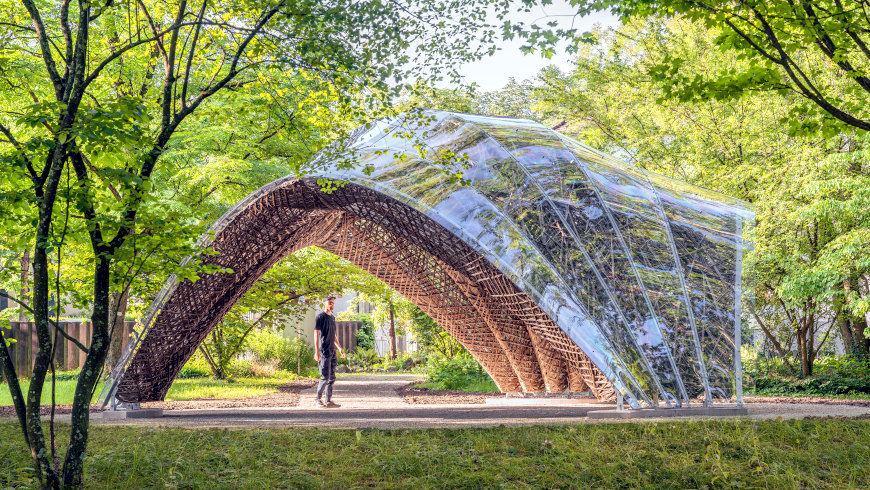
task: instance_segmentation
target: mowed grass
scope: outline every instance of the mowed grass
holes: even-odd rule
[[[206,398],[244,398],[260,396],[279,391],[278,387],[299,378],[259,378],[241,378],[229,380],[216,380],[208,378],[176,379],[166,396],[166,401],[176,401]],[[57,380],[55,388],[55,398],[57,404],[72,404],[76,384],[76,380]],[[0,385],[0,406],[11,406],[12,402],[8,387],[5,383]],[[49,378],[43,388],[42,404],[49,404],[51,399],[51,386]],[[25,395],[29,387],[29,380],[22,380],[22,389]],[[95,398],[99,395],[103,387],[102,381],[97,387]]]
[[[656,487],[870,488],[870,419],[755,420],[741,420],[624,423],[473,429],[387,430],[270,429],[242,430],[211,429],[205,430],[92,426],[85,472],[85,488],[276,488],[345,488],[362,487],[397,488]],[[11,419],[0,424],[0,487],[33,485],[30,461],[15,423]],[[68,428],[60,427],[60,438],[67,438]]]
[[[177,401],[208,398],[246,398],[266,395],[277,392],[279,387],[299,378],[237,378],[229,380],[216,380],[209,378],[175,379],[166,396],[166,401]]]
[[[57,405],[72,404],[76,386],[76,380],[57,380],[55,383],[55,400]],[[13,405],[8,383],[0,383],[0,406],[9,406]],[[44,382],[42,399],[41,403],[46,405],[51,403],[51,393],[52,387],[50,377]],[[29,378],[20,380],[22,392],[26,398],[30,383]],[[99,395],[105,383],[100,382],[97,387],[95,398]]]

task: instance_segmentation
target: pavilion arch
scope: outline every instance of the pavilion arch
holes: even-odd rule
[[[273,265],[291,253],[312,245],[332,252],[366,270],[416,304],[469,350],[488,372],[502,391],[558,392],[591,390],[600,398],[614,398],[612,386],[596,367],[530,298],[472,248],[431,219],[392,198],[353,183],[326,195],[314,179],[285,179],[274,184],[228,221],[210,246],[220,254],[204,257],[207,262],[232,269],[234,273],[208,275],[194,283],[187,281],[178,286],[163,305],[118,383],[116,397],[123,402],[162,400],[183,365],[236,301]]]
[[[185,362],[236,301],[275,263],[295,251],[314,244],[365,269],[418,305],[470,351],[504,392],[556,392],[589,390],[601,400],[625,399],[629,406],[682,406],[693,401],[742,400],[740,376],[740,307],[744,224],[755,216],[746,203],[627,165],[531,121],[424,110],[360,128],[348,141],[326,149],[314,159],[310,176],[281,178],[246,197],[213,226],[214,238],[202,242],[220,253],[200,258],[234,272],[205,275],[196,283],[168,281],[143,319],[144,328],[131,342],[112,374],[100,398],[131,403],[162,399]],[[348,184],[324,190],[323,179],[344,181]]]

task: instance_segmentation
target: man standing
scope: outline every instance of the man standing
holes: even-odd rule
[[[341,406],[331,400],[337,362],[336,349],[343,359],[346,356],[336,336],[336,323],[332,313],[335,303],[335,296],[329,295],[324,301],[323,311],[317,315],[315,325],[315,359],[318,363],[321,378],[317,389],[315,402],[319,408],[337,408]],[[323,397],[325,391],[325,402]]]

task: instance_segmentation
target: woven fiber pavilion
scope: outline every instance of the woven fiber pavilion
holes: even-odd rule
[[[143,319],[143,326],[112,373],[101,398],[129,403],[162,400],[183,365],[227,311],[275,262],[304,247],[319,246],[365,269],[418,305],[470,351],[504,392],[592,392],[598,399],[623,401],[632,408],[710,404],[716,401],[742,402],[740,351],[740,304],[744,222],[752,223],[753,213],[745,203],[630,166],[531,121],[425,110],[374,123],[318,154],[307,176],[287,176],[259,189],[240,202],[213,226],[214,237],[202,243],[220,253],[200,259],[234,271],[204,276],[196,283],[168,281]]]

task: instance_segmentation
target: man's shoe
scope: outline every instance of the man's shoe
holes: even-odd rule
[[[326,408],[338,408],[342,406],[332,401],[328,401],[325,405]]]
[[[319,399],[319,398],[315,400],[315,403],[318,408],[327,408],[328,405],[324,403],[321,399]]]

